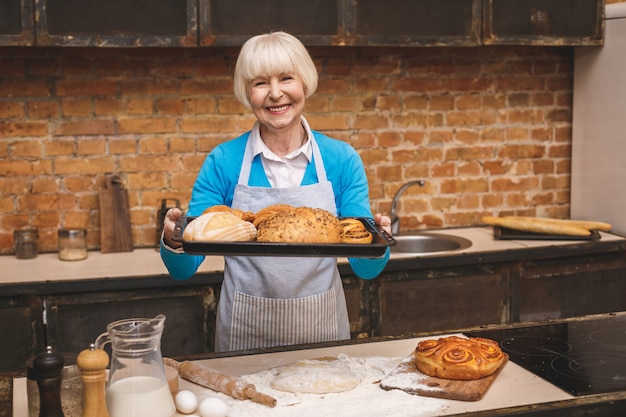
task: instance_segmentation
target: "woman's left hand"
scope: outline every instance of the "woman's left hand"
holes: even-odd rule
[[[390,217],[383,215],[380,213],[376,213],[374,216],[374,223],[380,226],[390,235],[392,235],[391,228],[391,221]]]

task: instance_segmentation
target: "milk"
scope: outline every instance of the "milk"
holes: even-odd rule
[[[172,417],[175,412],[175,408],[168,384],[162,379],[146,376],[136,376],[118,380],[112,383],[108,388],[106,394],[106,401],[110,417]]]

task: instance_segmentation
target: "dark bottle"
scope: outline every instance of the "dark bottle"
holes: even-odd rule
[[[33,363],[36,375],[39,392],[40,404],[39,417],[65,417],[62,409],[61,400],[61,387],[62,371],[64,364],[64,359],[63,355],[52,351],[52,347],[48,346],[45,351],[36,356]]]

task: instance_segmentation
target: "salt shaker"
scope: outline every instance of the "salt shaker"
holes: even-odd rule
[[[63,355],[52,351],[52,347],[48,346],[45,351],[36,356],[33,363],[36,375],[39,392],[40,402],[39,417],[65,417],[62,409],[61,400],[61,374],[64,364],[64,359]]]

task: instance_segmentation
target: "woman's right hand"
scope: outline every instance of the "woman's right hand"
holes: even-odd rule
[[[164,219],[163,232],[163,243],[173,249],[177,249],[182,247],[182,243],[174,241],[171,238],[177,221],[182,215],[182,211],[178,208],[172,208],[167,211]]]

